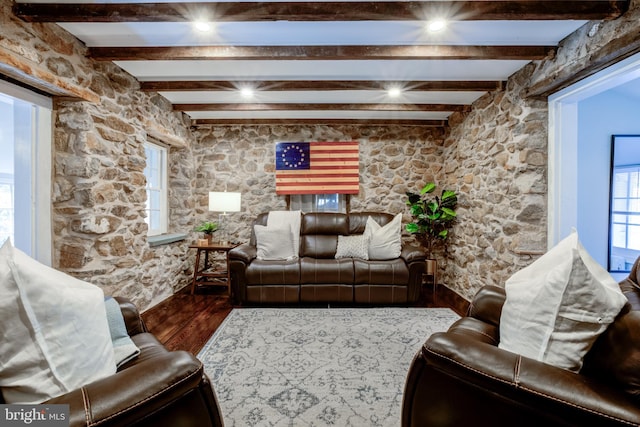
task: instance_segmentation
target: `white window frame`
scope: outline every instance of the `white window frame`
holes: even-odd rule
[[[15,196],[14,203],[22,207],[16,209],[15,216],[24,219],[16,224],[13,232],[17,234],[15,246],[45,265],[52,266],[52,133],[52,99],[8,82],[0,81],[0,93],[31,104],[31,113],[32,127],[30,131],[30,138],[25,135],[25,141],[30,140],[30,147],[22,147],[21,152],[25,154],[16,159],[14,175],[26,185],[26,191],[20,191]],[[18,198],[27,196],[28,200]]]
[[[338,194],[334,193],[332,194],[291,194],[289,200],[290,210],[300,210],[304,212],[330,212],[347,213],[347,201],[348,195],[344,194]],[[333,200],[337,198],[337,201]]]
[[[626,272],[630,271],[634,260],[637,258],[640,248],[636,247],[632,247],[633,244],[638,245],[637,241],[630,242],[630,236],[632,227],[638,230],[640,213],[637,208],[640,198],[638,191],[638,175],[640,172],[640,165],[613,166],[612,177],[613,182],[611,194],[610,243],[610,258],[609,263],[610,271],[617,272]],[[623,246],[614,246],[614,228],[615,226],[622,227],[625,241]],[[625,194],[615,194],[618,188],[617,179],[618,175],[627,175]],[[613,256],[614,247],[616,248],[616,257]],[[635,181],[631,179],[635,174]],[[624,208],[619,207],[624,204]],[[622,262],[622,266],[617,264]]]
[[[144,173],[147,180],[146,186],[147,198],[145,210],[146,214],[145,221],[148,225],[148,236],[156,236],[168,233],[168,181],[167,177],[168,173],[168,151],[167,147],[151,142],[145,142],[145,157],[149,149],[159,154],[159,165],[149,165],[149,158],[147,158],[147,165],[145,168]],[[160,176],[158,181],[159,187],[152,187],[149,167],[157,166],[157,169]],[[154,229],[151,225],[151,212],[156,210],[159,214],[159,224]],[[159,194],[158,201],[158,206],[151,206],[151,192],[156,192]]]

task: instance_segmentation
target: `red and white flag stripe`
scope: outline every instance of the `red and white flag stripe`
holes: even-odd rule
[[[334,193],[349,194],[357,194],[359,190],[359,148],[357,140],[346,142],[309,142],[310,162],[309,169],[276,170],[276,194],[330,194]]]

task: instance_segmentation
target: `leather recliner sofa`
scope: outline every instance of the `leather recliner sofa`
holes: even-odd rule
[[[619,284],[629,301],[615,320],[597,340],[587,354],[580,372],[576,373],[533,360],[498,348],[501,310],[505,299],[505,288],[486,285],[476,294],[465,317],[453,324],[448,331],[431,335],[413,360],[406,380],[402,410],[402,427],[490,425],[495,426],[640,426],[640,315],[639,258],[628,278]]]
[[[419,248],[403,244],[400,257],[388,260],[366,260],[358,258],[335,259],[339,235],[363,234],[369,215],[382,227],[395,217],[388,213],[361,212],[348,214],[336,213],[303,213],[301,220],[299,258],[292,260],[257,260],[256,236],[252,225],[251,241],[232,249],[229,253],[232,297],[236,303],[261,304],[310,304],[314,303],[375,304],[403,304],[415,302],[419,299],[426,254]],[[268,213],[262,213],[254,220],[253,225],[267,225]]]
[[[120,367],[115,374],[86,385],[81,388],[43,402],[43,404],[69,404],[69,427],[87,426],[186,427],[222,427],[223,423],[218,402],[200,361],[188,352],[182,351],[168,351],[146,328],[136,307],[125,298],[115,297],[120,306],[129,335],[140,350],[140,354]],[[0,403],[4,403],[0,393]]]

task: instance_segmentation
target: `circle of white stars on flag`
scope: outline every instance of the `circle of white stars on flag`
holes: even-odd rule
[[[289,168],[297,168],[304,164],[305,160],[305,154],[303,149],[298,145],[291,145],[286,147],[283,151],[281,155],[284,165]],[[289,155],[289,160],[287,160],[287,153],[291,150],[296,150]]]

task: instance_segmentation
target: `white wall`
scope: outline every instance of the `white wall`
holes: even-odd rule
[[[612,134],[640,134],[640,123],[638,119],[640,112],[640,101],[616,90],[610,90],[584,100],[578,103],[578,193],[577,201],[578,213],[577,229],[582,243],[590,254],[603,266],[607,266],[608,246],[609,197]]]

